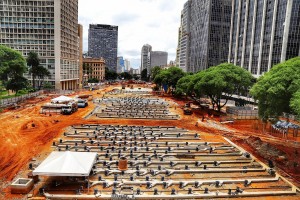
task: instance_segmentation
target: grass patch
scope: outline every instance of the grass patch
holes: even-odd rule
[[[16,94],[8,95],[8,93],[5,89],[4,91],[0,91],[0,99],[6,99],[16,97],[21,96],[25,94],[26,94],[30,93],[26,90],[21,90]]]

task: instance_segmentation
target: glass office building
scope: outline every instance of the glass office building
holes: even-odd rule
[[[106,65],[109,69],[110,70],[117,71],[117,61],[118,39],[118,26],[114,26],[101,24],[90,24],[89,28],[88,43],[88,55],[93,58],[101,58],[101,57],[105,59]]]
[[[300,55],[299,44],[300,46],[300,0],[233,0],[232,3],[233,10],[232,15],[228,61],[236,65],[238,65],[248,70],[257,77],[270,70],[271,67],[286,60]]]

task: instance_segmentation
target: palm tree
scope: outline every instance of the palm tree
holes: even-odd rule
[[[35,52],[29,52],[28,56],[26,60],[27,61],[27,65],[31,68],[29,70],[29,74],[33,75],[32,76],[32,85],[34,89],[35,87],[35,77],[36,77],[38,72],[38,68],[40,64],[40,61],[37,53]]]

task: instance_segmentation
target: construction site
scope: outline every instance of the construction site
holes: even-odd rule
[[[103,89],[70,94],[69,97],[82,96],[88,97],[85,106],[67,115],[57,112],[45,111],[45,105],[49,108],[58,107],[48,103],[54,98],[60,95],[45,94],[23,102],[17,109],[6,109],[0,115],[1,124],[0,151],[0,199],[226,199],[230,198],[261,199],[300,199],[300,158],[298,154],[300,150],[300,136],[293,134],[282,134],[273,130],[271,124],[264,124],[258,120],[235,120],[231,123],[222,123],[219,116],[208,115],[205,109],[198,109],[188,115],[184,114],[185,99],[176,99],[166,94],[158,95],[152,92],[151,85],[138,84],[122,89],[121,85],[106,85]]]

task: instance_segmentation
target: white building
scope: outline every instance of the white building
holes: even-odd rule
[[[141,62],[140,71],[142,71],[148,67],[148,56],[149,52],[153,51],[152,50],[152,46],[148,44],[144,44],[146,45],[143,45],[141,52]]]
[[[0,0],[0,44],[3,44],[21,52],[26,57],[30,51],[35,52],[39,55],[42,65],[50,71],[51,75],[49,78],[45,78],[45,81],[48,81],[54,85],[56,89],[61,89],[66,90],[78,88],[79,82],[79,48],[78,25],[78,0],[12,0]],[[32,77],[28,76],[29,80]]]
[[[126,60],[125,58],[124,63],[125,72],[129,72],[131,68],[131,64],[129,60],[127,58]]]

